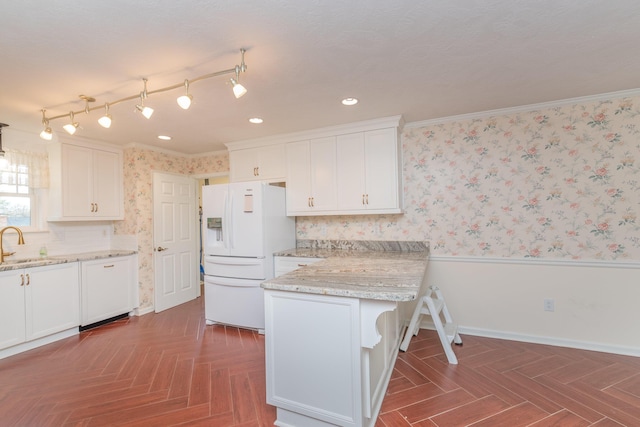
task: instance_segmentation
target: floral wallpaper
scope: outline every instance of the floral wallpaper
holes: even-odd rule
[[[228,157],[227,153],[205,156],[198,158],[189,158],[172,155],[138,147],[124,149],[124,188],[125,220],[115,222],[114,233],[124,235],[136,235],[138,244],[139,282],[140,308],[144,309],[154,305],[153,249],[153,224],[152,220],[153,200],[153,171],[184,174],[188,175],[229,171]]]
[[[297,239],[429,240],[434,255],[602,260],[640,260],[640,160],[640,96],[564,106],[499,116],[442,123],[418,128],[406,128],[402,135],[404,163],[404,215],[332,217],[297,217]]]
[[[401,137],[404,162],[404,215],[297,217],[296,228],[298,239],[430,241],[433,255],[626,261],[640,261],[640,160],[640,96],[591,102],[483,118],[447,122],[421,127],[407,127]],[[181,157],[138,147],[131,147],[124,150],[125,220],[115,223],[115,234],[136,235],[138,244],[140,299],[142,309],[153,307],[152,171],[188,174],[223,172],[230,170],[226,153],[195,158]]]

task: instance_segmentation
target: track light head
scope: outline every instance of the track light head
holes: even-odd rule
[[[237,99],[241,97],[245,94],[247,93],[247,89],[242,85],[233,79],[231,79],[231,81],[233,85],[233,92],[235,96]]]
[[[184,82],[185,90],[185,94],[177,98],[177,102],[180,107],[185,110],[189,108],[191,104],[193,98],[191,94],[189,94],[189,82],[186,78]]]
[[[239,82],[239,74],[242,68],[240,66],[236,65],[235,67],[235,71],[236,77],[230,79],[230,81],[231,85],[232,83],[234,96],[238,99],[247,93],[247,89],[242,85]]]
[[[74,121],[74,115],[73,111],[70,111],[69,115],[70,119],[70,123],[64,125],[63,128],[65,131],[71,135],[74,135],[77,130],[79,123]]]
[[[145,91],[140,94],[141,103],[136,105],[136,110],[141,112],[144,117],[148,119],[150,119],[154,111],[152,108],[144,105],[144,98],[146,98],[146,78],[145,80]]]
[[[46,110],[42,108],[42,123],[44,127],[44,128],[40,134],[41,138],[48,141],[52,140],[52,136],[53,137],[51,128],[49,126],[49,121],[46,117]]]
[[[178,105],[183,109],[189,109],[193,98],[191,94],[187,94],[179,97],[177,100]]]
[[[40,134],[40,137],[45,140],[50,141],[51,141],[53,136],[52,133],[52,129],[48,126],[47,125]]]
[[[99,120],[98,118],[98,122],[102,127],[106,128],[108,128],[111,126],[112,118],[110,114],[109,113],[109,104],[105,102],[105,113]]]

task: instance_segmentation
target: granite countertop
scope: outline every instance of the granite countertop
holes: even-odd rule
[[[6,258],[4,263],[0,264],[0,271],[6,271],[27,268],[52,265],[73,262],[92,260],[131,255],[138,253],[132,250],[105,250],[103,251],[97,251],[73,254],[53,256],[49,256],[44,258],[16,259]]]
[[[324,258],[323,260],[298,269],[262,283],[264,289],[381,300],[394,301],[410,301],[416,299],[427,267],[429,252],[428,245],[408,246],[403,244],[412,242],[375,242],[375,244],[356,247],[342,244],[316,245],[312,244],[277,253],[273,256],[309,257]],[[381,243],[401,243],[400,248],[396,245],[381,245]]]

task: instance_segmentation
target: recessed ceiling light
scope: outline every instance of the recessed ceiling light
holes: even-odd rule
[[[159,139],[167,141],[172,139],[172,137],[164,135],[159,135],[158,138]]]
[[[263,123],[263,119],[258,117],[252,117],[254,118],[250,118],[249,121],[254,124],[259,124]]]
[[[343,105],[350,106],[354,105],[358,103],[358,99],[356,98],[348,97],[350,98],[346,98],[341,101]]]

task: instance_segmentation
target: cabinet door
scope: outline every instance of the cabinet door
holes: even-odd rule
[[[76,327],[80,324],[79,277],[78,262],[31,268],[24,270],[27,282],[25,286],[26,306],[26,337],[27,341],[39,338],[72,328]]]
[[[62,183],[63,215],[67,217],[84,217],[92,215],[93,192],[93,153],[91,149],[78,146],[66,144],[62,146]]]
[[[245,149],[241,150],[229,151],[230,171],[230,182],[238,182],[255,180],[259,179],[257,175],[258,170],[257,151],[254,149]]]
[[[310,162],[312,209],[314,211],[320,211],[335,210],[337,205],[336,164],[336,137],[328,137],[326,138],[310,140]]]
[[[338,162],[337,170],[338,182],[338,209],[342,211],[360,212],[375,211],[379,213],[400,213],[399,189],[398,154],[396,128],[383,129],[338,136],[337,154]]]
[[[398,158],[396,128],[387,128],[365,132],[364,137],[364,154],[365,184],[366,188],[365,195],[366,209],[389,209],[400,208],[398,197]]]
[[[93,154],[94,185],[93,186],[93,203],[95,203],[94,216],[114,218],[122,216],[123,202],[122,192],[121,165],[122,161],[118,153],[99,150],[95,150]]]
[[[133,257],[129,256],[81,262],[81,282],[82,296],[81,325],[87,325],[127,313],[133,309]]]
[[[285,147],[284,144],[278,144],[258,148],[258,178],[261,180],[270,180],[278,178],[284,178],[286,174]]]
[[[311,195],[311,175],[309,170],[310,158],[310,141],[300,141],[286,144],[286,195],[287,215],[294,215],[307,212],[312,209],[310,201]]]
[[[9,347],[24,342],[26,337],[25,316],[25,298],[24,275],[23,270],[9,270],[11,271],[0,272],[0,349]]]
[[[365,197],[366,193],[365,182],[365,156],[364,133],[359,132],[354,134],[341,135],[337,137],[337,161],[338,205],[338,210],[361,210],[365,209]]]
[[[230,178],[231,182],[238,182],[258,180],[274,180],[284,178],[286,173],[285,152],[285,144],[277,144],[267,146],[244,149],[229,151],[230,165]]]

